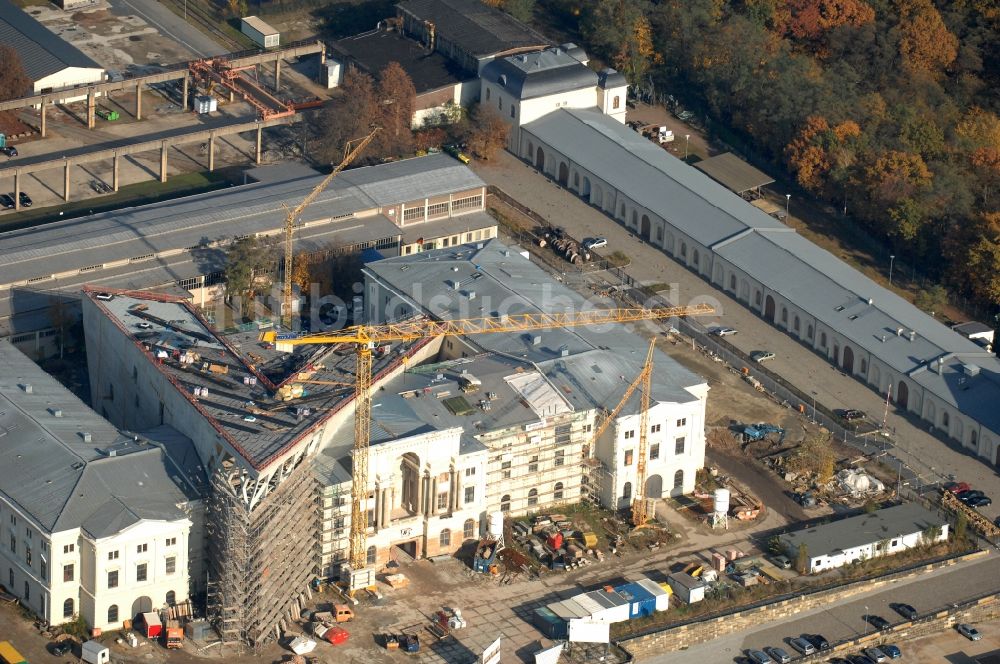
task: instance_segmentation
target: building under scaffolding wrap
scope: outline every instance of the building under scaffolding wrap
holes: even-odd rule
[[[208,611],[215,627],[225,642],[246,644],[256,650],[263,644],[281,635],[291,617],[296,617],[310,595],[308,584],[317,573],[319,546],[319,513],[316,508],[318,485],[306,459],[291,470],[283,480],[255,505],[246,502],[238,472],[217,471],[213,476],[207,523],[209,545],[210,579],[208,590]]]

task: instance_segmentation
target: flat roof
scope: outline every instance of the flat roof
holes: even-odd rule
[[[833,555],[846,550],[875,543],[883,540],[920,533],[930,526],[941,526],[948,524],[946,520],[916,503],[906,503],[879,510],[870,514],[865,513],[782,535],[782,539],[789,544],[790,550],[797,550],[801,544],[805,544],[810,558]]]
[[[396,5],[398,9],[410,13],[419,19],[432,22],[438,35],[456,44],[464,50],[477,57],[493,55],[516,48],[543,47],[549,44],[549,40],[533,29],[497,8],[489,6],[477,0],[407,0]]]
[[[19,54],[26,73],[31,80],[35,82],[68,68],[98,69],[103,71],[103,67],[57,35],[9,0],[0,0],[0,43],[13,47]]]
[[[194,485],[186,482],[161,448],[151,444],[146,438],[120,432],[8,342],[0,341],[0,421],[0,448],[4,462],[0,470],[0,492],[48,533],[81,527],[94,537],[104,537],[142,519],[173,520],[184,516],[178,505],[199,497]]]
[[[773,183],[774,179],[733,154],[728,152],[696,162],[693,166],[735,193],[740,194]]]
[[[271,36],[280,34],[280,32],[264,21],[256,16],[248,16],[242,18],[242,21],[265,36]]]
[[[332,47],[350,58],[363,69],[373,76],[377,76],[381,70],[391,62],[397,62],[412,80],[417,94],[421,94],[448,86],[452,86],[466,80],[470,80],[470,76],[451,60],[436,51],[429,51],[420,44],[394,31],[379,30],[342,39],[332,43]]]
[[[408,224],[401,229],[403,244],[410,244],[421,238],[437,238],[466,233],[498,226],[498,221],[487,213],[478,211],[473,213],[463,214],[449,218],[415,224]]]

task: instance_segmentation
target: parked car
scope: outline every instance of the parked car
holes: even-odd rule
[[[749,659],[753,664],[774,664],[773,660],[768,655],[761,651],[752,649],[746,651]]]
[[[992,504],[992,499],[987,496],[980,496],[969,499],[965,503],[970,507],[977,508],[989,506]]]
[[[803,635],[806,639],[814,645],[818,650],[823,651],[830,649],[830,644],[821,634],[812,634],[810,635]]]
[[[779,647],[769,647],[764,649],[769,656],[779,664],[788,664],[791,660],[790,655],[783,649]]]
[[[136,324],[136,327],[140,329],[147,330],[152,328],[152,324],[148,322],[143,321]]]
[[[973,498],[977,498],[985,496],[984,492],[977,490],[968,490],[955,495],[959,500],[966,503]]]
[[[25,192],[21,191],[22,192],[18,192],[18,196],[20,203],[21,207],[31,207],[33,201]]]
[[[852,664],[874,664],[873,660],[862,654],[857,654],[855,655],[849,656],[848,660]]]
[[[17,157],[19,154],[17,148],[13,146],[6,146],[0,149],[0,153],[5,154],[9,158]]]
[[[878,647],[889,659],[898,659],[902,657],[901,649],[895,645],[884,645]]]
[[[789,645],[803,655],[811,655],[815,653],[816,649],[814,645],[804,638],[800,637],[790,639]]]
[[[602,237],[595,238],[589,239],[584,242],[584,248],[590,250],[602,248],[607,247],[608,243],[607,239]]]
[[[949,482],[944,485],[944,489],[954,494],[956,494],[971,490],[972,487],[966,482]]]
[[[0,208],[9,209],[14,209],[16,206],[13,197],[6,194],[0,194]]]
[[[914,620],[918,618],[918,612],[913,606],[903,603],[894,603],[889,606],[895,611],[908,620]]]
[[[242,416],[243,421],[252,423],[257,421],[257,419],[254,415],[250,414]]]
[[[971,624],[965,623],[956,625],[956,630],[971,641],[979,641],[982,637],[981,633],[974,627]]]
[[[791,559],[784,555],[775,555],[772,559],[773,564],[777,567],[781,569],[791,569],[792,565]]]
[[[862,652],[865,656],[877,663],[886,662],[888,658],[878,647],[870,647],[864,649]]]
[[[471,160],[466,154],[462,152],[458,146],[452,144],[443,146],[445,152],[465,164],[469,164]]]
[[[737,334],[737,330],[727,327],[714,327],[710,332],[710,334],[721,337],[729,336]]]
[[[72,641],[68,639],[53,643],[50,650],[51,654],[57,657],[64,657],[70,654],[72,650]]]
[[[761,363],[775,359],[775,354],[772,352],[764,350],[758,350],[751,352],[750,356],[751,360],[756,362]]]
[[[863,411],[855,409],[842,409],[835,412],[838,416],[847,421],[854,421],[866,419],[866,413]]]
[[[880,616],[876,615],[868,614],[867,619],[868,623],[878,630],[883,630],[888,629],[891,625],[889,621]]]

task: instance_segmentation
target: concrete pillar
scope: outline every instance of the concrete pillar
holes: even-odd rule
[[[43,97],[40,106],[40,129],[42,138],[46,137],[46,130],[47,126],[46,117],[46,113],[47,99]]]
[[[189,93],[189,78],[186,74],[182,80],[182,107],[186,112],[189,107],[188,101]]]
[[[119,189],[119,183],[120,161],[120,155],[116,152],[113,159],[113,173],[112,177],[113,181],[113,189],[116,193]]]
[[[141,120],[142,112],[142,85],[140,81],[136,86],[136,107],[135,116],[136,120]]]
[[[64,200],[69,202],[70,198],[69,196],[70,188],[70,163],[68,159],[66,159],[64,167]]]
[[[20,172],[15,170],[14,179],[14,194],[15,210],[19,210],[21,206],[20,203]]]
[[[208,169],[210,172],[214,170],[214,162],[215,140],[215,134],[211,132],[209,139],[209,153],[208,157],[209,161],[208,165]]]
[[[381,527],[383,528],[388,527],[390,521],[391,505],[391,496],[390,489],[382,489],[382,494]]]
[[[274,87],[276,92],[280,90],[280,83],[281,65],[282,61],[280,56],[275,59],[275,85]]]
[[[377,483],[374,493],[373,517],[370,524],[377,533],[381,524],[381,491]]]
[[[229,103],[233,103],[235,99],[235,94],[234,90],[230,88],[229,90],[229,94],[228,99]]]
[[[319,42],[321,46],[320,55],[320,62],[321,66],[326,64],[326,60],[327,56],[326,52],[325,43]]]
[[[461,473],[456,469],[454,472],[454,504],[453,511],[457,511],[461,508],[462,502],[462,496],[461,492],[462,488],[461,483]]]
[[[423,515],[427,513],[426,506],[426,485],[428,481],[428,477],[420,477],[418,483],[417,515]]]
[[[438,512],[438,503],[437,499],[438,493],[438,481],[436,477],[431,480],[431,509],[430,514],[435,516]]]
[[[162,141],[161,145],[160,166],[160,182],[163,183],[167,181],[167,159],[168,145],[167,141]]]
[[[87,115],[88,129],[94,129],[96,122],[96,94],[93,88],[88,91],[87,108]]]
[[[255,158],[255,163],[260,166],[262,159],[262,127],[258,124],[256,131]]]

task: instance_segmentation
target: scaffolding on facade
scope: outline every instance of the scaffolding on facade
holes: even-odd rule
[[[231,468],[220,468],[212,476],[206,528],[209,537],[208,614],[224,643],[259,652],[264,645],[279,637],[291,620],[296,619],[311,593],[309,583],[318,571],[320,521],[317,508],[318,483],[307,463],[301,463],[272,488],[268,494],[251,508],[240,482],[241,473]]]

